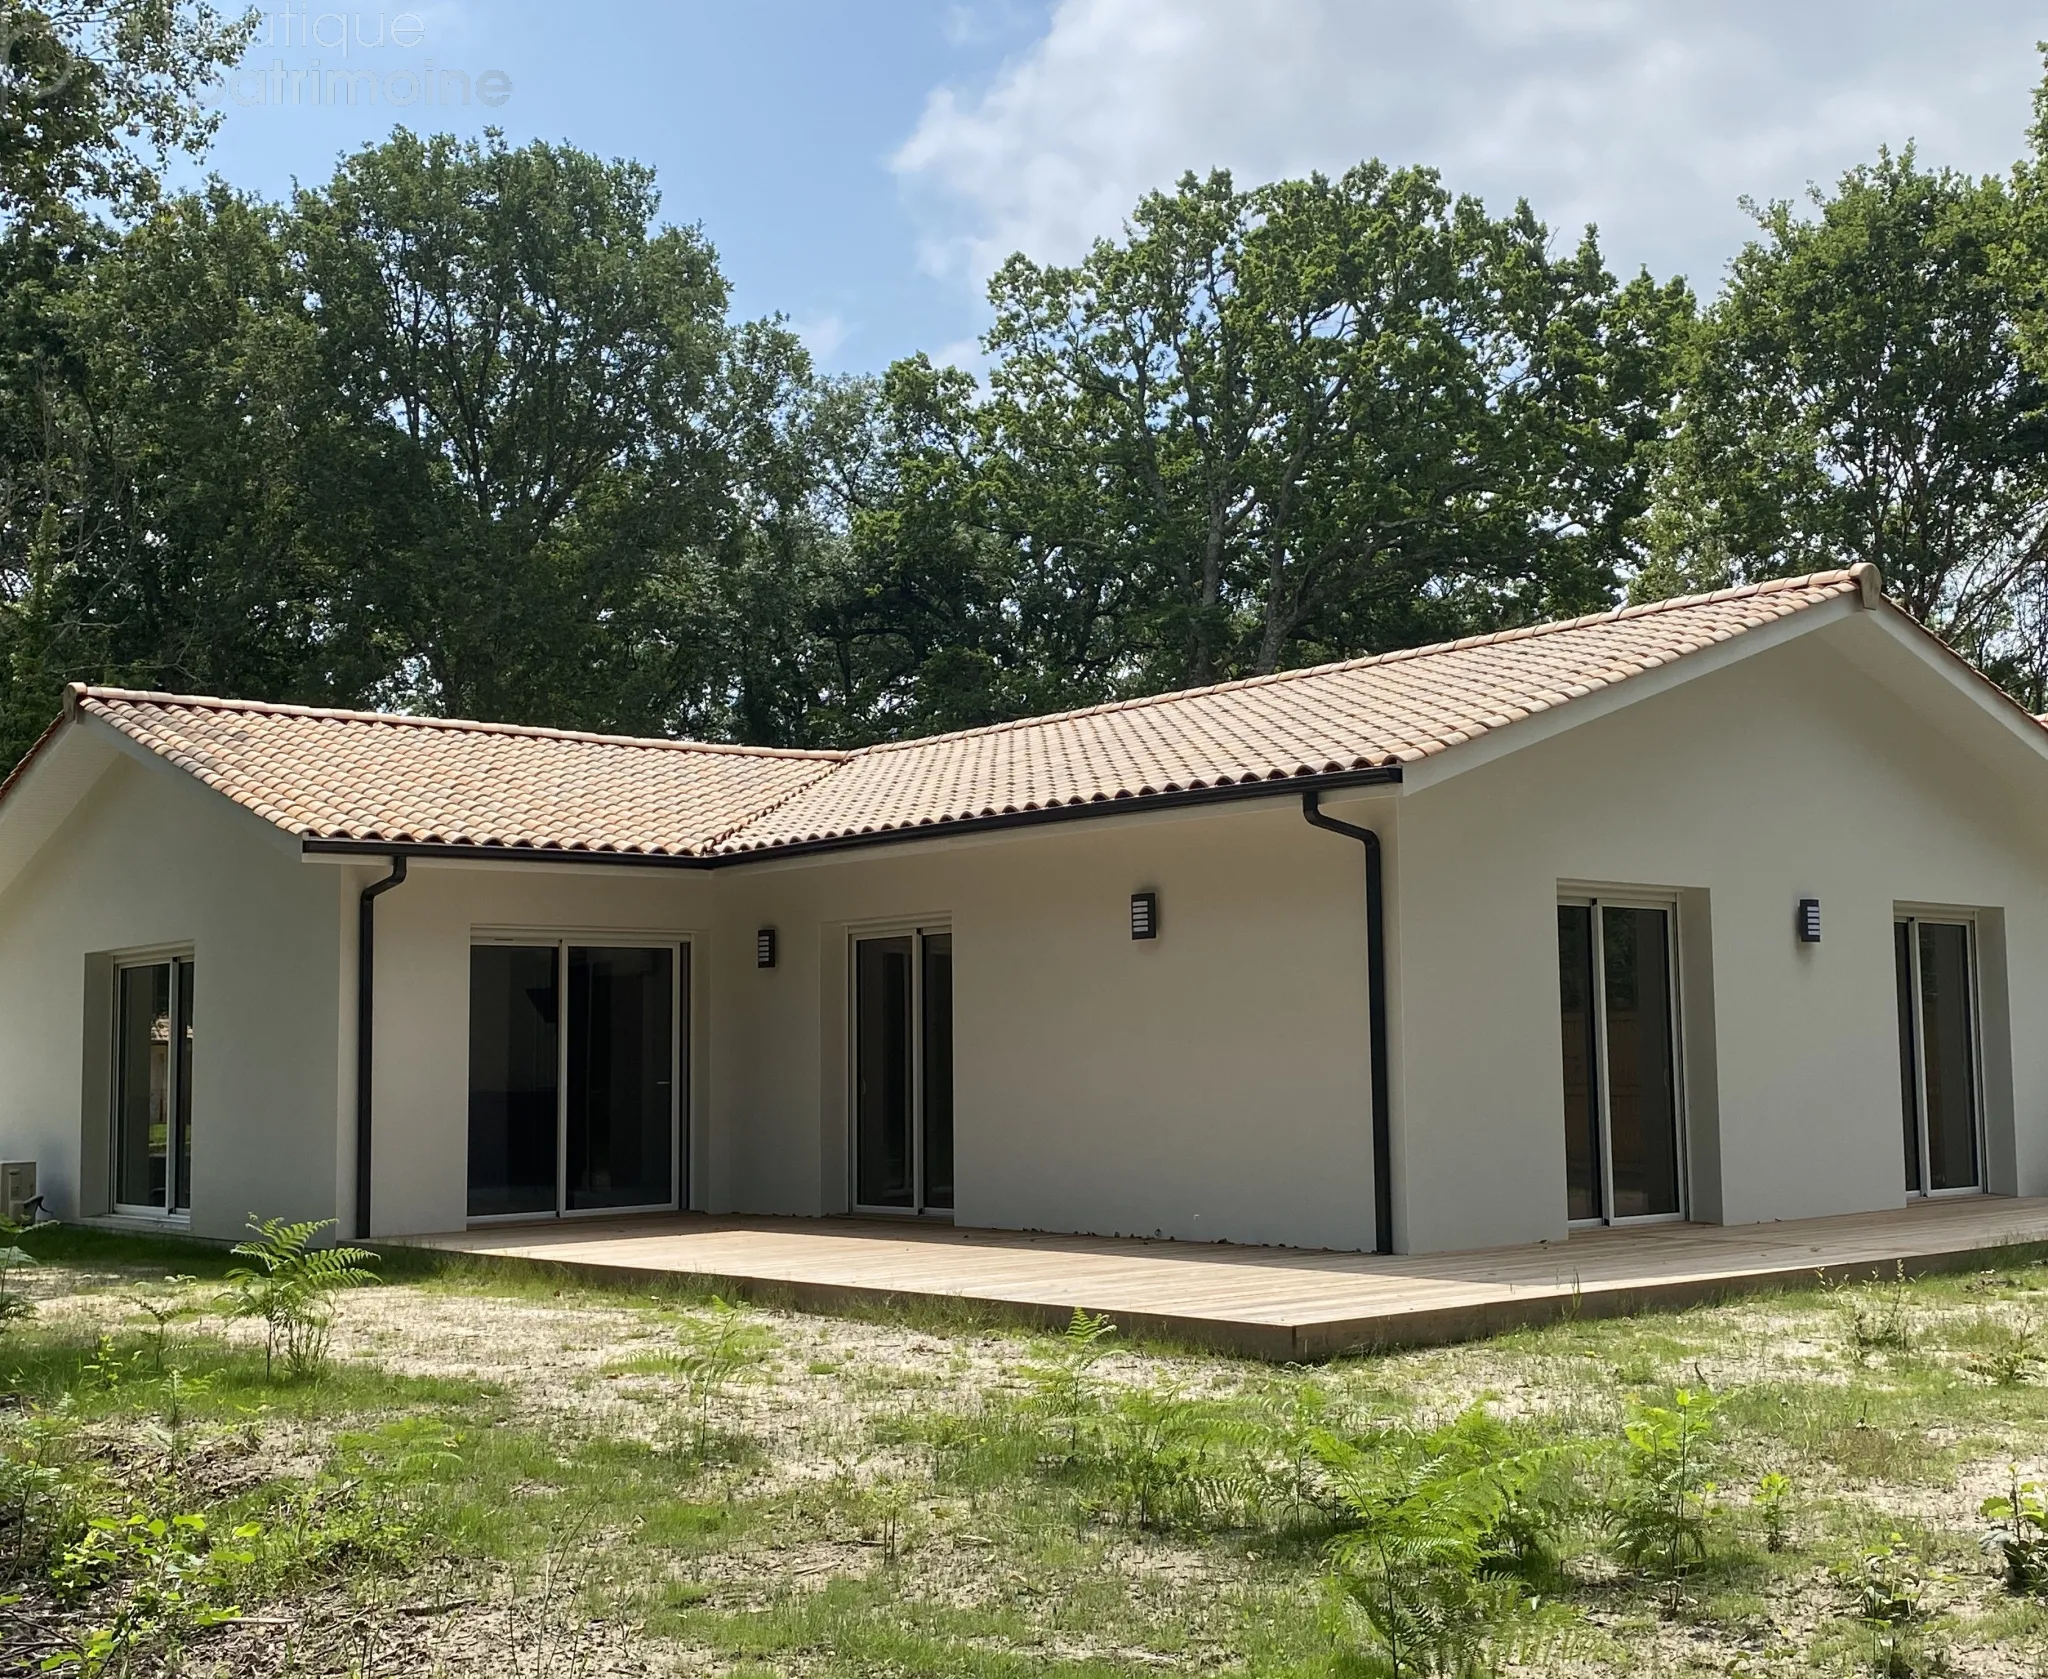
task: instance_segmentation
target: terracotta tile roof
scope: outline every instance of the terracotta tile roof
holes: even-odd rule
[[[1814,606],[1853,595],[1878,604],[1875,568],[1860,566],[1406,651],[851,752],[786,752],[76,686],[68,707],[100,719],[281,828],[304,839],[709,858],[1234,785],[1400,767]]]
[[[103,720],[241,805],[301,838],[518,847],[608,853],[691,855],[836,767],[843,754],[781,752],[96,688],[78,687],[71,701],[78,711]]]
[[[1402,766],[1811,607],[1850,595],[1877,604],[1874,568],[1861,567],[1644,605],[1453,642],[980,729],[868,748],[724,842],[725,851],[759,850],[987,817],[1240,784]]]

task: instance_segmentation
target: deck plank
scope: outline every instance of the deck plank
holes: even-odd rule
[[[1378,1257],[1364,1254],[965,1229],[863,1220],[671,1215],[492,1226],[407,1240],[423,1246],[511,1262],[547,1262],[613,1281],[656,1274],[698,1279],[741,1297],[779,1299],[800,1307],[917,1300],[963,1301],[1027,1321],[1059,1324],[1076,1308],[1107,1314],[1124,1326],[1251,1356],[1306,1360],[1356,1350],[1459,1339],[1572,1315],[1594,1316],[1687,1303],[1826,1276],[1968,1268],[2017,1245],[2048,1244],[2048,1200],[1983,1196],[1934,1201],[1886,1211],[1745,1226],[1663,1225],[1578,1233],[1565,1242],[1421,1256]]]

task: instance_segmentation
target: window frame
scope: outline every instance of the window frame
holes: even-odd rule
[[[1682,919],[1678,891],[1642,888],[1604,888],[1573,882],[1559,885],[1554,907],[1583,907],[1591,909],[1593,1039],[1602,1216],[1566,1220],[1569,1232],[1688,1222],[1691,1216],[1690,1162],[1682,950]],[[1668,918],[1667,970],[1677,1208],[1673,1212],[1614,1216],[1612,1124],[1602,909],[1660,910]]]
[[[955,936],[949,915],[865,923],[848,927],[845,953],[847,1032],[845,1112],[847,1123],[845,1204],[851,1214],[863,1218],[953,1223],[955,1208],[927,1206],[925,1130],[926,1096],[925,993],[926,980],[925,939],[929,936]],[[909,1013],[910,1037],[911,1110],[909,1116],[913,1202],[910,1207],[880,1205],[859,1201],[859,1057],[860,1051],[858,946],[862,941],[906,937],[911,941]],[[953,958],[957,965],[958,941],[953,944]]]
[[[688,1038],[695,973],[692,937],[688,934],[600,929],[529,929],[493,927],[472,929],[467,949],[479,946],[555,948],[557,983],[566,1002],[570,947],[672,950],[670,1104],[671,1164],[669,1197],[665,1202],[621,1207],[570,1208],[567,1204],[569,1068],[569,1036],[564,1010],[564,1027],[556,1035],[555,1209],[551,1212],[526,1211],[466,1216],[465,1227],[644,1216],[682,1211],[690,1178],[690,1096],[686,1087],[695,1067],[695,1046]],[[467,1132],[465,1125],[464,1198],[469,1186]],[[466,994],[464,1043],[474,995]]]
[[[193,967],[196,1015],[196,953],[188,942],[113,953],[110,958],[107,1060],[107,1206],[110,1217],[181,1228],[190,1226],[192,1185],[179,1182],[180,1141],[189,1149],[190,1118],[181,1130],[177,1117],[181,1095],[189,1111],[191,1091],[186,1090],[178,1047],[180,1030],[192,1034],[192,1022],[185,1019],[178,977],[178,965],[189,962]],[[123,978],[132,971],[169,966],[169,1033],[166,1088],[167,1124],[164,1204],[126,1202],[120,1199],[123,1075]],[[196,1034],[192,1035],[196,1062]]]
[[[1900,901],[1893,905],[1892,925],[1917,929],[1923,923],[1958,926],[1964,930],[1968,976],[1966,999],[1969,1013],[1972,1149],[1976,1183],[1941,1189],[1927,1188],[1931,1157],[1930,1120],[1927,1087],[1925,1001],[1919,937],[1909,935],[1916,1133],[1920,1187],[1904,1187],[1907,1203],[1990,1194],[1989,1178],[1980,915],[1976,908]]]

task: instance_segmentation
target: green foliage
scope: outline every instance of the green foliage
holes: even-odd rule
[[[1967,1354],[1967,1364],[1978,1375],[1995,1386],[2010,1387],[2027,1383],[2038,1373],[2045,1359],[2040,1320],[2030,1315],[2017,1320],[1981,1313],[1973,1337],[1976,1343]]]
[[[1182,1530],[1254,1525],[1259,1519],[1268,1484],[1258,1452],[1267,1437],[1257,1421],[1232,1409],[1189,1400],[1175,1392],[1133,1387],[1119,1392],[1095,1424],[1094,1458],[1105,1487],[1104,1507],[1119,1523],[1143,1529]]]
[[[1809,572],[1866,560],[1882,566],[1888,591],[2034,704],[2048,675],[2039,623],[2045,581],[2038,544],[2048,512],[2048,395],[2019,332],[2025,272],[2011,264],[2019,222],[2013,193],[2001,180],[1921,167],[1911,146],[1845,172],[1830,193],[1814,189],[1806,215],[1788,201],[1753,207],[1760,235],[1733,260],[1724,289],[1702,318],[1683,385],[1682,418],[1661,497],[1649,593]]]
[[[1021,1370],[1037,1412],[1064,1430],[1067,1457],[1079,1456],[1083,1423],[1096,1404],[1094,1368],[1110,1350],[1108,1343],[1116,1332],[1114,1323],[1105,1315],[1091,1315],[1076,1307],[1064,1332]]]
[[[1443,1431],[1422,1438],[1396,1430],[1358,1442],[1327,1433],[1318,1438],[1318,1454],[1344,1525],[1328,1550],[1329,1582],[1365,1631],[1367,1669],[1397,1679],[1410,1675],[1439,1675],[1451,1679],[1487,1674],[1544,1624],[1526,1575],[1551,1554],[1556,1506],[1538,1491],[1567,1455],[1555,1448],[1510,1449],[1506,1434],[1477,1408]]]
[[[80,201],[103,201],[125,209],[147,201],[156,193],[158,171],[173,152],[198,157],[221,117],[203,98],[208,78],[238,61],[254,30],[254,14],[227,20],[212,5],[184,0],[150,4],[110,4],[105,0],[9,0],[0,39],[0,67],[6,83],[5,144],[0,146],[0,226],[61,222]]]
[[[1679,1583],[1690,1568],[1706,1556],[1708,1506],[1715,1489],[1711,1474],[1718,1401],[1714,1395],[1680,1388],[1669,1407],[1633,1401],[1624,1428],[1622,1478],[1609,1512],[1611,1542],[1618,1558],[1630,1568],[1670,1583],[1672,1605],[1676,1606]]]
[[[37,1265],[36,1259],[16,1244],[13,1238],[18,1233],[9,1227],[0,1224],[0,1335],[4,1335],[9,1325],[33,1315],[36,1306],[22,1289],[17,1278],[17,1272]]]
[[[40,1670],[95,1675],[118,1663],[124,1670],[139,1653],[161,1652],[174,1656],[197,1631],[237,1618],[241,1611],[229,1601],[237,1573],[256,1559],[247,1547],[263,1530],[255,1523],[237,1525],[224,1545],[211,1540],[207,1516],[190,1513],[163,1518],[132,1510],[126,1516],[94,1516],[80,1539],[65,1550],[51,1581],[64,1596],[79,1600],[118,1581],[125,1587],[117,1614],[108,1624],[88,1630],[74,1646],[44,1659]]]
[[[54,1410],[31,1410],[18,1425],[0,1434],[0,1554],[7,1566],[0,1576],[43,1573],[81,1535],[92,1508],[93,1489],[90,1476],[69,1472],[77,1425],[67,1406]]]
[[[680,1346],[673,1365],[683,1378],[690,1417],[690,1452],[700,1461],[709,1454],[715,1406],[736,1382],[757,1371],[780,1345],[772,1330],[749,1320],[739,1308],[715,1295],[706,1316],[686,1318],[678,1333]]]
[[[236,1245],[231,1252],[255,1263],[232,1268],[227,1274],[232,1289],[220,1301],[231,1317],[262,1319],[266,1326],[265,1377],[274,1376],[277,1355],[282,1351],[287,1374],[295,1379],[316,1376],[325,1368],[335,1294],[376,1282],[376,1254],[354,1246],[313,1247],[313,1239],[334,1220],[290,1222],[275,1218],[261,1219],[252,1214],[248,1226],[255,1238]]]
[[[1857,1284],[1821,1278],[1821,1290],[1839,1303],[1847,1320],[1850,1342],[1859,1360],[1877,1351],[1900,1353],[1912,1350],[1913,1334],[1909,1284],[1902,1260],[1888,1281],[1874,1272],[1867,1283]]]
[[[1784,1551],[1790,1542],[1791,1532],[1790,1520],[1793,1484],[1789,1477],[1777,1470],[1770,1470],[1760,1476],[1751,1499],[1763,1523],[1766,1550],[1774,1554]]]
[[[151,1352],[154,1374],[161,1376],[164,1372],[164,1359],[171,1321],[185,1308],[185,1289],[197,1280],[187,1274],[170,1274],[159,1283],[139,1283],[133,1286],[132,1293],[136,1306],[151,1320],[154,1332]]]
[[[1913,1679],[1920,1670],[1916,1657],[1919,1645],[1918,1629],[1925,1616],[1923,1605],[1926,1581],[1918,1560],[1899,1533],[1892,1533],[1884,1544],[1862,1548],[1853,1578],[1858,1618],[1871,1634],[1872,1670],[1884,1679]]]
[[[2048,1593],[2048,1502],[2038,1481],[2022,1481],[2016,1467],[2011,1469],[2008,1492],[1984,1499],[1979,1512],[1988,1525],[1980,1537],[1981,1548],[2000,1562],[2008,1591],[2030,1596]]]

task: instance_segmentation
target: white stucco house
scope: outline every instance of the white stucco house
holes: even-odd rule
[[[976,1226],[1424,1253],[1564,1237],[1576,1224],[1667,1219],[1733,1223],[1897,1207],[1915,1195],[2048,1193],[2048,729],[1882,596],[1875,570],[1865,567],[861,752],[778,752],[82,687],[0,792],[0,1158],[34,1160],[52,1214],[231,1237],[251,1212],[330,1218],[366,1237],[665,1208],[954,1220]]]

